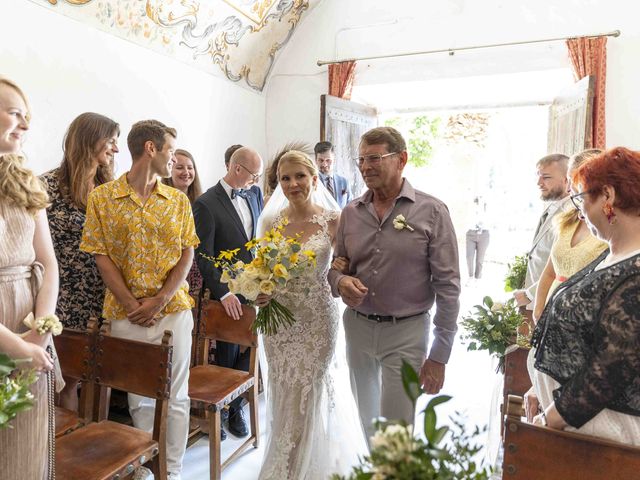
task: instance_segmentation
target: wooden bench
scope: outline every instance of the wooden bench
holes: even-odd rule
[[[542,427],[522,422],[523,410],[523,398],[509,395],[506,412],[504,443],[503,480],[568,480],[572,479],[587,480],[630,480],[640,478],[640,448],[579,434]]]

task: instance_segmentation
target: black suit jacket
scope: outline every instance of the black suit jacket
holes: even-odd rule
[[[201,255],[216,258],[222,250],[241,248],[237,258],[247,263],[252,260],[251,253],[243,246],[249,241],[240,218],[223,186],[219,183],[209,189],[195,201],[193,208],[196,230],[200,243],[196,251],[196,260],[203,279],[203,290],[209,287],[213,299],[218,300],[229,291],[227,285],[220,282],[221,271],[216,268],[211,261]],[[260,188],[253,185],[247,192],[247,198],[253,221],[253,227],[252,238],[255,237],[258,217],[263,207],[263,198]]]

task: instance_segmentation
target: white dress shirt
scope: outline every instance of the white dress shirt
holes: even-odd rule
[[[253,229],[253,222],[250,208],[249,207],[248,200],[237,195],[232,199],[232,192],[233,188],[225,182],[222,178],[220,182],[231,201],[239,216],[244,228],[247,238],[251,240]]]
[[[527,310],[533,310],[535,295],[539,279],[545,267],[551,251],[552,246],[557,236],[557,232],[553,222],[554,217],[568,207],[570,200],[568,196],[559,200],[549,202],[541,216],[547,213],[547,218],[540,226],[533,241],[529,254],[528,264],[525,282],[524,291],[531,302],[526,306]]]

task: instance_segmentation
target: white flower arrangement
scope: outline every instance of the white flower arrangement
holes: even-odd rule
[[[59,319],[55,314],[50,314],[36,319],[31,311],[23,321],[23,324],[31,330],[36,330],[40,335],[44,335],[49,332],[56,336],[62,333],[63,327]],[[27,333],[27,331],[23,336]]]
[[[414,229],[414,228],[409,225],[406,221],[405,217],[401,214],[400,214],[395,217],[393,221],[393,225],[395,229],[400,231],[404,229],[406,229],[413,233]]]

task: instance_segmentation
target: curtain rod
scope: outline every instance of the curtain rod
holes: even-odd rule
[[[425,51],[409,52],[404,53],[352,58],[337,60],[318,60],[316,65],[320,66],[339,63],[347,61],[354,61],[373,60],[389,58],[413,56],[447,52],[451,55],[458,51],[462,51],[509,46],[559,41],[582,38],[594,38],[602,36],[608,36],[617,37],[621,34],[620,30],[615,30],[610,32],[601,34],[585,35],[553,38],[513,42],[505,43],[463,47]]]

